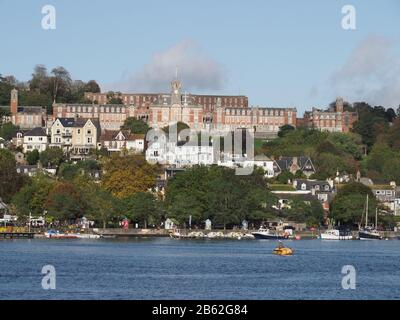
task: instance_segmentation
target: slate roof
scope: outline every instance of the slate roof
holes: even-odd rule
[[[280,159],[276,160],[277,165],[278,164],[282,171],[287,170],[289,170],[292,165],[293,165],[294,159],[295,158],[297,158],[297,163],[299,167],[303,170],[308,161],[309,162],[312,164],[310,157],[302,156],[298,157],[281,157]]]
[[[25,136],[47,136],[46,132],[45,131],[45,130],[40,127],[36,127],[38,128],[35,128],[25,133]]]
[[[114,141],[117,137],[121,131],[125,138],[125,141],[133,141],[139,139],[145,139],[145,135],[143,134],[133,134],[126,130],[104,130],[101,135],[100,141]]]
[[[330,184],[326,181],[312,180],[299,179],[294,181],[298,182],[297,183],[296,188],[298,190],[302,190],[301,186],[304,184],[306,185],[306,189],[309,190],[310,190],[316,186],[318,186],[320,187],[320,191],[326,191],[325,188],[325,186],[329,186],[329,192],[332,189]]]

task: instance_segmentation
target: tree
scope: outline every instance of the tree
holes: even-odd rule
[[[13,154],[9,151],[5,149],[0,149],[0,197],[6,202],[10,201],[12,197],[22,186],[24,181],[24,177],[16,173],[16,163]]]
[[[139,192],[146,192],[155,187],[158,173],[158,166],[147,163],[143,156],[135,155],[121,157],[120,155],[116,154],[105,160],[103,166],[104,174],[102,184],[105,190],[111,193],[118,198],[122,199]]]
[[[295,127],[294,127],[290,125],[285,125],[281,127],[280,128],[278,133],[278,137],[282,137],[281,138],[286,136],[289,132],[291,132],[295,130]]]
[[[57,101],[57,98],[61,96],[61,97],[65,97],[69,92],[71,87],[71,81],[72,83],[71,77],[68,71],[63,67],[60,66],[53,69],[52,68],[51,75],[52,73],[51,81],[52,97],[54,101]]]
[[[392,108],[388,108],[385,113],[386,120],[391,123],[397,118],[397,116],[395,110]]]
[[[16,209],[18,214],[18,216],[25,217],[29,216],[29,212],[30,213],[35,216],[43,215],[43,214],[46,209],[45,205],[49,194],[54,184],[54,181],[43,175],[39,175],[32,178],[13,196],[12,202]]]
[[[191,215],[193,224],[198,225],[203,223],[207,219],[211,219],[215,224],[225,227],[230,224],[234,224],[238,225],[244,219],[255,221],[261,221],[271,216],[273,212],[271,207],[276,201],[267,188],[267,183],[263,173],[256,169],[250,176],[236,176],[234,170],[216,166],[209,167],[201,166],[196,166],[178,174],[174,178],[169,181],[166,191],[166,209],[170,218],[175,218],[178,222],[182,224],[187,222]]]
[[[278,183],[283,184],[288,184],[289,181],[293,181],[293,180],[295,177],[291,172],[287,170],[283,170],[277,177],[276,179]]]
[[[51,166],[49,167],[59,166],[64,160],[64,154],[62,149],[58,148],[49,148],[44,151],[40,153],[40,161],[43,166],[46,167]]]
[[[32,151],[27,153],[26,158],[29,165],[36,165],[38,162],[40,157],[39,153],[40,152],[36,149]]]
[[[34,71],[32,75],[32,77],[29,83],[30,90],[35,91],[35,90],[39,92],[40,93],[45,93],[49,90],[50,84],[50,80],[48,75],[47,68],[43,65],[39,64],[35,66]]]
[[[47,210],[51,216],[60,221],[70,222],[83,217],[85,210],[86,212],[87,205],[84,201],[82,195],[76,187],[75,185],[69,182],[63,182],[56,182],[52,189],[50,191],[47,198],[45,205]]]
[[[148,223],[156,223],[160,222],[160,208],[158,204],[157,200],[154,194],[147,192],[139,192],[123,200],[127,216],[133,221],[137,221],[141,223],[146,230]]]
[[[100,93],[101,91],[100,87],[96,81],[95,80],[91,80],[87,82],[84,89],[86,91],[84,92],[96,93]]]
[[[290,209],[286,208],[283,211],[284,217],[289,220],[301,223],[305,221],[308,227],[319,227],[323,223],[324,219],[324,211],[320,201],[315,199],[308,202],[305,201],[301,198],[296,197],[290,201]]]
[[[12,82],[11,84],[8,77],[5,77],[0,74],[0,105],[6,106],[4,105],[10,105],[10,94],[13,87]]]
[[[0,137],[1,137],[7,141],[11,140],[16,134],[16,133],[19,129],[19,127],[18,126],[14,126],[12,123],[8,122],[1,125],[0,126]]]
[[[131,117],[130,117],[126,119],[122,127],[120,128],[123,130],[128,130],[133,134],[147,134],[147,133],[149,130],[150,129],[147,123],[142,120]]]
[[[376,107],[372,108],[371,106],[364,102],[360,103],[354,103],[354,107],[359,116],[358,122],[354,123],[353,132],[360,134],[362,138],[362,142],[370,148],[375,142],[379,134],[385,131],[388,127],[388,123],[385,109],[382,107]]]
[[[122,93],[118,92],[109,91],[107,94],[107,103],[110,104],[115,104],[119,105],[123,104],[122,95]]]
[[[369,198],[369,217],[374,216],[377,205],[377,202],[373,194],[371,189],[360,183],[354,182],[346,185],[340,189],[337,195],[331,204],[330,218],[343,225],[350,225],[357,224],[360,226],[365,214],[365,207],[367,194]]]
[[[86,214],[87,217],[98,221],[101,221],[103,229],[107,228],[108,223],[112,220],[119,217],[120,213],[120,205],[119,201],[108,192],[100,187],[97,183],[90,182],[86,182],[86,186],[83,191],[88,207]],[[124,208],[124,212],[128,209]]]

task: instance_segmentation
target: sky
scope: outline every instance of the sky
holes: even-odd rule
[[[126,0],[44,0],[0,0],[0,74],[13,75],[22,81],[29,80],[35,64],[45,64],[49,70],[57,66],[64,66],[71,74],[72,78],[87,81],[93,79],[98,81],[103,91],[112,90],[127,92],[169,92],[169,81],[174,78],[177,69],[185,91],[200,94],[235,94],[247,95],[251,105],[275,107],[297,107],[300,113],[312,107],[325,107],[339,95],[349,102],[362,101],[387,107],[397,107],[400,103],[400,0],[369,1],[361,0],[197,0],[148,0],[144,1]],[[42,7],[51,4],[56,10],[56,29],[48,30],[42,29]],[[356,30],[345,30],[342,26],[342,7],[350,4],[355,8]]]

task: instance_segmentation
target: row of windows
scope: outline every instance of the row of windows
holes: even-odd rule
[[[258,115],[261,116],[278,116],[283,117],[285,114],[285,112],[281,110],[258,110]],[[252,115],[252,110],[250,109],[227,109],[226,112],[227,115]],[[291,112],[289,112],[289,116],[291,116]]]
[[[69,106],[67,107],[66,108],[67,112],[78,113],[82,112],[83,113],[92,113],[92,112],[96,113],[100,112],[101,113],[125,113],[125,109],[121,107],[101,107],[83,106],[79,106],[77,107],[73,106]],[[62,106],[61,108],[60,112],[62,112]]]

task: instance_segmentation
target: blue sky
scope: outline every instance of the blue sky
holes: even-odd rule
[[[49,69],[61,65],[69,70],[73,78],[85,80],[96,79],[104,90],[111,89],[134,92],[143,91],[168,91],[168,78],[173,78],[176,64],[187,92],[218,94],[246,94],[252,105],[283,106],[296,106],[301,112],[313,106],[326,106],[339,94],[349,101],[364,100],[389,107],[400,105],[400,61],[399,57],[400,21],[400,2],[396,0],[371,1],[359,0],[346,1],[294,0],[201,0],[149,0],[145,1],[109,0],[92,1],[50,0],[42,1],[0,0],[0,71],[3,75],[12,74],[21,80],[28,80],[35,64],[45,64]],[[47,4],[54,5],[57,13],[56,30],[46,31],[41,28],[41,8]],[[349,31],[341,29],[342,7],[351,3],[356,9],[357,29]]]

